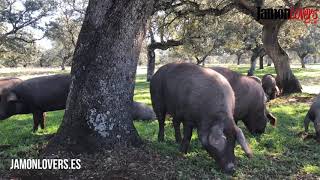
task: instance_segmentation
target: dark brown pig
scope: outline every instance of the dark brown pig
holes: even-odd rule
[[[310,121],[312,121],[313,122],[316,134],[316,138],[319,143],[320,141],[320,94],[319,94],[314,101],[309,110],[304,120],[305,132],[308,133],[309,125]]]
[[[266,99],[264,91],[259,83],[254,79],[250,77],[242,75],[239,73],[226,68],[220,67],[213,67],[212,69],[221,74],[228,80],[234,91],[236,100],[235,107],[234,117],[235,121],[242,120],[251,134],[260,134],[264,132],[268,121],[273,125],[277,124],[276,123],[276,119],[271,113],[267,111],[266,106]]]
[[[270,100],[275,99],[278,95],[279,97],[280,92],[276,82],[275,77],[271,74],[265,74],[262,78],[262,86],[267,96],[267,99]]]
[[[148,106],[145,104],[139,102],[135,102],[134,100],[133,105],[133,110],[132,114],[133,116],[133,120],[155,120],[156,118],[156,116],[152,108]]]
[[[33,113],[33,117],[34,123],[33,131],[37,130],[40,123],[42,129],[45,127],[45,117],[44,112],[65,109],[66,101],[68,94],[71,80],[70,75],[53,75],[51,76],[46,76],[33,78],[22,82],[14,87],[4,90],[1,96],[0,109],[0,120],[6,119],[13,115],[20,114],[26,114]]]
[[[253,155],[240,128],[237,127],[233,119],[233,113],[235,101],[233,91],[227,80],[220,74],[208,68],[203,68],[194,64],[182,63],[172,63],[161,67],[151,79],[150,88],[152,103],[155,112],[159,122],[159,128],[158,141],[164,141],[164,126],[166,114],[170,114],[173,118],[173,122],[177,138],[179,136],[180,130],[180,122],[183,122],[183,137],[180,150],[186,154],[190,141],[193,128],[197,128],[198,132],[198,136],[202,144],[206,150],[216,161],[219,166],[227,173],[233,173],[235,166],[235,158],[234,151],[235,143],[237,140],[248,156]]]

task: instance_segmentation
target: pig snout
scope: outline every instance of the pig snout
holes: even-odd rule
[[[228,174],[234,174],[235,172],[235,167],[234,163],[231,162],[227,164],[223,169],[224,172]]]
[[[0,110],[0,120],[3,120],[7,118],[6,115],[3,111],[4,110]]]

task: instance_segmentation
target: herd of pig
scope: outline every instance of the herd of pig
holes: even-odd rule
[[[267,74],[260,78],[253,76],[245,76],[226,68],[220,67],[206,68],[188,63],[171,63],[161,67],[152,78],[150,84],[150,90],[153,109],[142,103],[137,102],[133,102],[132,108],[133,120],[149,120],[158,119],[159,124],[158,141],[164,141],[165,116],[169,114],[172,118],[176,142],[180,144],[180,151],[184,153],[188,151],[193,129],[197,129],[199,139],[204,148],[216,161],[219,167],[226,173],[233,173],[235,170],[235,157],[234,153],[235,143],[238,142],[248,157],[252,157],[252,152],[241,129],[237,125],[238,120],[242,120],[249,132],[255,135],[264,133],[266,127],[268,122],[275,127],[277,119],[266,109],[266,102],[277,97],[281,94],[281,86],[279,86],[278,79],[271,74]],[[45,128],[45,112],[65,109],[68,94],[71,81],[70,75],[50,75],[31,79],[23,81],[17,78],[12,78],[0,79],[0,121],[17,114],[27,114],[32,113],[34,122],[33,131],[37,131],[39,124],[41,128]],[[316,133],[317,140],[320,141],[320,95],[315,100],[307,114],[304,123],[306,132],[308,132],[308,127],[311,120],[313,122]],[[182,138],[180,128],[181,122],[183,125],[183,136]]]

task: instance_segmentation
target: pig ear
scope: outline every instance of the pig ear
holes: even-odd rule
[[[7,102],[13,101],[17,101],[18,99],[15,93],[11,92],[10,92],[7,97]]]
[[[270,112],[266,111],[266,115],[269,120],[271,125],[273,126],[277,126],[276,125],[277,120],[276,117],[273,116]]]
[[[208,140],[210,145],[214,147],[220,152],[222,152],[224,149],[226,145],[226,137],[224,135],[222,130],[224,129],[218,125],[214,125],[210,130],[210,132],[208,136]]]
[[[251,158],[253,155],[252,151],[248,144],[242,131],[239,127],[236,127],[236,136],[237,140],[241,147],[249,158]]]

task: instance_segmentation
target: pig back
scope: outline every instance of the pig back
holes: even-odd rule
[[[236,99],[234,115],[235,120],[238,120],[246,118],[249,113],[254,110],[259,109],[259,110],[263,109],[264,105],[265,97],[264,92],[262,87],[256,80],[251,78],[251,77],[241,75],[240,73],[221,67],[214,67],[210,69],[212,69],[217,72],[224,76],[229,82],[235,94],[235,99]]]
[[[47,76],[39,77],[27,80],[13,88],[12,90],[18,97],[18,99],[28,106],[32,110],[38,110],[47,111],[60,110],[65,108],[67,98],[71,81],[70,75],[53,75],[51,76]]]
[[[204,117],[209,118],[210,116],[222,113],[227,116],[232,117],[234,106],[234,95],[230,85],[224,77],[208,68],[203,68],[195,65],[183,63],[166,72],[163,85],[165,91],[164,95],[166,99],[166,106],[171,114],[180,117],[182,116],[198,120]]]

